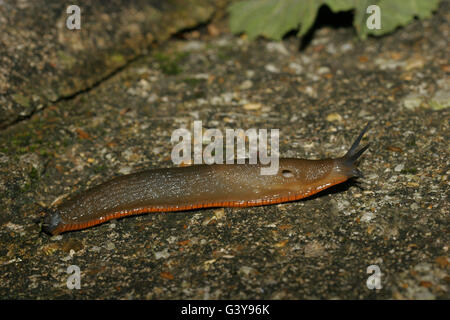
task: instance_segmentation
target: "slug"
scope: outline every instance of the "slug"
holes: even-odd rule
[[[56,207],[47,209],[42,226],[44,232],[54,235],[69,231],[88,228],[105,222],[112,219],[149,212],[176,211],[215,207],[243,207],[267,205],[297,200],[308,197],[334,185],[341,183],[353,177],[362,177],[361,173],[356,167],[355,161],[370,145],[366,145],[358,150],[358,146],[368,127],[367,125],[362,131],[346,154],[342,157],[334,159],[312,160],[289,158],[279,159],[279,169],[276,175],[260,175],[261,164],[205,164],[171,168],[153,169],[117,177],[76,196]]]

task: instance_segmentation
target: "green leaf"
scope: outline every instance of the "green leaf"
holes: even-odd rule
[[[249,38],[253,39],[260,35],[273,39],[280,40],[285,33],[299,27],[300,21],[314,21],[317,9],[316,1],[280,0],[251,0],[247,1],[242,1],[234,3],[229,7],[230,15],[230,30],[234,33],[246,32]],[[307,15],[312,15],[308,20]]]
[[[423,18],[429,17],[439,4],[440,0],[246,0],[232,3],[229,8],[230,18],[230,28],[233,33],[246,32],[249,38],[253,39],[260,35],[270,39],[281,40],[286,33],[292,30],[298,29],[298,36],[303,36],[312,26],[316,18],[318,10],[322,5],[326,5],[334,12],[354,10],[355,14],[354,26],[359,37],[363,39],[369,34],[379,35],[391,32],[400,26],[406,25],[416,17]],[[370,15],[366,12],[368,5],[379,5],[381,14],[381,29],[369,30],[366,25],[366,21]]]
[[[357,2],[357,0],[328,0],[324,1],[330,8],[333,12],[346,11],[352,10],[355,6],[355,2]]]
[[[436,10],[439,4],[440,0],[404,0],[400,1],[384,0],[380,0],[378,4],[381,14],[381,29],[375,29],[371,30],[366,27],[365,18],[361,27],[362,33],[377,35],[382,35],[393,31],[400,26],[404,26],[411,22],[416,17],[423,19],[431,16],[432,11]],[[366,18],[370,15],[366,14]]]

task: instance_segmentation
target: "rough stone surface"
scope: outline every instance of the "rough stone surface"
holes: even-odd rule
[[[37,298],[248,299],[448,299],[449,241],[449,108],[431,108],[430,102],[437,93],[446,89],[450,67],[448,56],[449,6],[445,1],[431,20],[418,21],[388,36],[357,42],[351,29],[323,27],[316,29],[309,44],[299,52],[299,39],[287,37],[282,46],[270,45],[264,39],[249,43],[244,37],[231,37],[222,21],[213,21],[212,25],[190,31],[143,56],[91,89],[55,103],[30,117],[0,132],[0,298]],[[180,127],[191,128],[194,120],[202,120],[204,128],[280,128],[280,156],[315,159],[343,155],[364,125],[371,121],[370,128],[362,143],[372,142],[359,167],[366,177],[339,186],[309,199],[277,205],[248,208],[226,208],[143,215],[106,223],[91,229],[50,237],[39,232],[40,206],[48,206],[114,176],[146,168],[172,166],[170,134]],[[69,265],[78,265],[81,271],[81,290],[69,290],[66,285]],[[369,290],[367,268],[376,264],[381,270],[381,290]],[[422,103],[412,109],[404,107],[404,98],[419,95]]]
[[[57,0],[0,0],[0,129],[20,119],[28,117],[38,109],[92,87],[125,65],[131,60],[144,53],[151,45],[162,41],[178,31],[195,26],[210,19],[214,11],[214,5],[220,1],[206,0],[172,0],[168,1],[150,0],[139,0],[135,1],[121,0],[100,1],[86,0],[76,2],[81,10],[81,30],[68,30],[66,24],[68,3]]]

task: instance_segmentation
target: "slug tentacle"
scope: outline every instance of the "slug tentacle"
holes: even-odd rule
[[[369,144],[363,147],[358,151],[357,150],[357,149],[362,138],[368,129],[369,127],[369,122],[361,132],[354,142],[351,147],[348,151],[344,156],[343,158],[348,159],[349,162],[355,162],[360,155],[369,147]]]
[[[369,127],[369,122],[356,139],[348,151],[341,159],[349,172],[350,177],[351,176],[363,178],[363,174],[356,167],[355,163],[358,159],[369,147],[370,143],[367,144],[358,150],[359,144]]]

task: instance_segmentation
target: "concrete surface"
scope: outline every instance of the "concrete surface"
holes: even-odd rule
[[[210,25],[187,31],[130,63],[93,87],[53,103],[0,131],[0,297],[18,299],[101,298],[151,299],[448,299],[449,193],[449,116],[448,101],[450,65],[448,51],[449,27],[449,2],[444,2],[431,20],[418,21],[388,36],[359,43],[350,28],[317,27],[307,47],[299,51],[300,41],[292,36],[279,43],[262,40],[249,43],[245,38],[230,35],[223,19],[213,20]],[[173,130],[182,127],[190,128],[194,120],[202,120],[204,128],[280,128],[280,156],[313,159],[343,155],[364,125],[371,121],[370,128],[363,141],[372,143],[359,165],[366,178],[346,183],[309,199],[284,204],[250,208],[196,210],[189,212],[147,214],[111,222],[86,230],[50,237],[39,232],[40,209],[117,175],[148,168],[172,166],[170,137]],[[75,264],[81,269],[81,290],[67,289],[67,267]],[[369,290],[367,267],[377,265],[381,272],[381,290]]]

